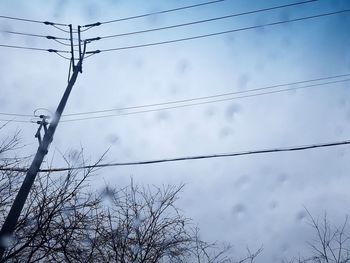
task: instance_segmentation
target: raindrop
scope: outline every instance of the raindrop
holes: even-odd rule
[[[160,113],[159,111],[156,115],[156,118],[158,122],[165,121],[169,119],[170,118],[170,114],[168,112],[162,111]]]
[[[220,137],[226,137],[232,134],[233,132],[231,128],[229,127],[225,127],[221,129],[220,132]]]
[[[0,243],[2,247],[9,248],[9,247],[14,245],[16,240],[14,236],[9,234],[7,235],[5,235],[0,238]]]
[[[344,131],[344,128],[340,126],[337,126],[335,129],[335,134],[339,136],[342,135],[343,135]]]
[[[235,42],[235,36],[234,38],[233,34],[229,34],[224,37],[224,41],[230,46],[234,44]]]
[[[115,197],[115,191],[111,188],[108,186],[106,186],[102,191],[101,195],[103,199],[103,202],[105,206],[109,207],[113,206],[113,204]]]
[[[247,85],[250,80],[250,78],[248,74],[243,74],[241,75],[240,75],[237,82],[238,86],[241,90],[244,90],[245,89]]]
[[[280,19],[283,20],[290,20],[290,12],[288,11],[282,11],[280,14]]]
[[[88,236],[82,240],[83,244],[86,246],[90,246],[91,244],[91,240]]]
[[[289,244],[287,243],[282,243],[281,245],[281,249],[282,253],[284,253],[288,251],[289,249]]]
[[[86,9],[85,7],[86,13],[88,18],[93,19],[97,17],[100,12],[100,10],[97,5],[93,3],[88,3],[90,4],[86,5]]]
[[[241,176],[234,182],[236,183],[234,183],[236,187],[242,190],[248,189],[247,188],[249,184],[250,180],[250,179],[248,175],[245,174]]]
[[[277,183],[283,185],[287,183],[288,177],[286,174],[282,173],[283,174],[279,174],[277,178]]]
[[[307,213],[304,211],[299,211],[296,216],[297,223],[298,222],[303,222],[307,216]]]
[[[64,215],[68,218],[73,216],[74,212],[74,208],[72,207],[63,207],[62,210],[63,215]]]
[[[245,206],[242,204],[238,204],[233,207],[233,211],[234,215],[238,218],[236,219],[241,219],[245,216],[246,210]]]
[[[278,203],[275,201],[271,201],[269,205],[269,208],[272,210],[276,209],[278,207]]]
[[[141,225],[143,221],[143,219],[138,216],[135,216],[134,220],[133,221],[133,225],[135,228],[139,228]]]
[[[11,31],[13,30],[11,26],[8,24],[3,24],[5,25],[1,25],[1,36],[6,39],[12,38],[10,37],[13,36],[5,31]]]
[[[148,19],[147,18],[149,24],[154,26],[158,24],[161,24],[163,19],[162,18],[160,15],[156,14],[155,15],[149,16]],[[159,11],[157,10],[153,8],[153,10],[152,8],[149,12],[151,13]]]
[[[228,121],[232,120],[240,110],[240,106],[238,104],[234,103],[231,104],[226,108],[225,115]]]
[[[204,112],[205,117],[209,118],[213,117],[216,113],[216,111],[215,107],[207,107]]]
[[[116,144],[120,143],[120,139],[117,135],[111,134],[106,137],[106,141],[111,144]]]
[[[144,62],[142,58],[138,58],[133,62],[133,66],[137,69],[141,69],[143,68],[145,63]]]
[[[142,249],[143,248],[139,245],[134,245],[136,246],[132,246],[132,248],[131,248],[133,253],[136,254],[140,253]]]
[[[78,150],[71,150],[68,155],[68,158],[72,161],[77,161],[79,159],[79,155],[80,155]]]
[[[182,60],[177,63],[177,72],[181,74],[185,74],[188,70],[189,66],[189,62],[185,59]]]
[[[345,149],[338,149],[337,154],[338,157],[341,158],[345,157],[346,153]]]
[[[25,219],[24,225],[27,227],[33,227],[36,223],[37,222],[33,219],[35,218],[29,218],[29,217]]]

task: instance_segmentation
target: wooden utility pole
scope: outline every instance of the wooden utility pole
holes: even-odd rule
[[[78,31],[79,39],[79,60],[76,66],[74,62],[74,50],[72,24],[70,27],[71,57],[71,62],[72,74],[68,82],[68,84],[54,115],[48,129],[47,127],[46,116],[41,116],[41,120],[39,129],[36,135],[39,141],[39,146],[34,158],[27,172],[24,180],[4,223],[0,232],[0,262],[4,261],[3,260],[4,253],[8,245],[9,240],[11,240],[19,217],[23,208],[30,191],[44,158],[48,152],[48,148],[53,140],[54,135],[69,96],[78,76],[79,72],[82,72],[82,63],[84,58],[86,46],[86,42],[83,42],[83,48],[81,48],[82,42],[80,39],[80,27]],[[40,129],[43,127],[45,133],[41,141]]]

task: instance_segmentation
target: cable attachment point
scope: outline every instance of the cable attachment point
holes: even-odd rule
[[[47,21],[42,22],[46,25],[50,25],[54,26],[55,24],[55,23]]]
[[[87,54],[96,54],[101,53],[101,50],[96,50],[94,51],[89,51],[85,53]]]
[[[93,41],[97,41],[101,39],[101,37],[97,37],[93,38],[87,39],[86,40],[85,39],[86,43],[91,43]]]
[[[95,22],[97,23],[89,24],[83,26],[81,26],[85,28],[86,27],[92,27],[99,26],[103,23],[99,22]]]
[[[44,115],[39,115],[39,118],[42,120],[37,121],[37,125],[38,123],[39,125],[38,129],[35,135],[35,138],[37,138],[40,146],[41,146],[42,142],[42,138],[41,133],[42,127],[44,130],[44,135],[46,134],[47,130],[48,121],[47,120],[51,117]]]

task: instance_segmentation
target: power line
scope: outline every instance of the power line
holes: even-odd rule
[[[272,26],[277,25],[305,20],[311,19],[328,16],[343,13],[350,12],[350,9],[346,9],[344,10],[336,11],[334,12],[326,13],[310,16],[287,20],[280,21],[269,23],[258,25],[247,27],[223,31],[207,34],[183,38],[164,41],[135,45],[119,47],[99,50],[91,51],[87,52],[87,54],[98,53],[104,52],[117,51],[131,49],[147,47],[173,43],[198,39],[210,37],[220,35],[237,32],[255,29]]]
[[[341,80],[328,82],[324,83],[308,85],[300,87],[289,88],[271,91],[259,93],[240,96],[233,97],[213,100],[195,103],[191,103],[187,104],[160,108],[155,109],[151,109],[139,111],[123,113],[120,113],[105,115],[90,117],[77,118],[73,119],[63,120],[60,122],[70,122],[87,120],[104,118],[120,116],[132,115],[145,113],[161,111],[173,109],[183,108],[214,103],[228,101],[230,101],[238,99],[254,97],[272,94],[280,93],[293,90],[304,89],[308,88],[337,83],[341,83],[343,82],[350,81],[350,79],[344,79],[346,80]]]
[[[350,144],[350,139],[345,141],[333,142],[327,143],[311,144],[307,145],[295,146],[279,148],[272,148],[259,150],[245,151],[229,153],[214,154],[202,155],[183,157],[170,158],[164,159],[160,159],[144,161],[124,162],[104,163],[92,165],[76,166],[78,167],[61,168],[41,169],[40,172],[58,172],[75,170],[84,169],[103,168],[108,167],[123,166],[140,165],[146,165],[151,164],[173,162],[193,160],[208,159],[214,158],[233,157],[248,155],[262,154],[282,152],[302,151],[305,150],[320,148],[332,147]],[[27,168],[11,168],[1,167],[0,171],[25,172],[27,171]]]
[[[66,117],[110,112],[117,111],[136,109],[153,107],[167,105],[183,103],[195,101],[215,98],[247,93],[252,92],[271,89],[275,88],[307,83],[317,81],[333,79],[343,77],[350,76],[350,72],[349,74],[344,74],[300,81],[293,82],[274,85],[258,88],[241,91],[226,93],[180,100],[149,104],[140,105],[118,108],[84,112],[67,114],[61,116]],[[114,114],[74,119],[62,120],[62,122],[68,122],[111,117],[127,115],[131,115],[150,112],[180,108],[193,106],[214,103],[228,101],[238,99],[261,96],[271,94],[284,92],[293,90],[304,89],[322,86],[350,81],[350,79],[345,79],[341,80],[336,80],[327,82],[319,83],[297,87],[293,87],[285,89],[275,90],[267,92],[253,94],[241,96],[231,97],[222,99],[205,101],[201,102],[162,108],[152,109],[148,110],[125,113],[118,113]],[[8,116],[25,117],[33,117],[33,115],[16,113],[12,113],[0,112],[0,115]],[[0,121],[17,122],[32,122],[33,121],[16,120],[4,119],[0,119]]]
[[[3,30],[5,31],[0,31],[2,32],[10,34],[20,35],[33,37],[37,37],[49,39],[58,40],[63,40],[70,41],[70,39],[68,38],[59,37],[47,35],[36,34],[30,33],[21,32],[13,31]]]
[[[55,52],[54,54],[55,54],[62,58],[66,60],[71,61],[71,59],[65,56],[60,54],[60,53]]]
[[[257,88],[240,91],[231,92],[199,97],[192,98],[179,100],[170,101],[159,103],[148,104],[140,105],[125,107],[110,109],[99,110],[93,111],[74,113],[62,115],[63,117],[74,116],[85,115],[110,112],[125,110],[135,109],[151,107],[167,105],[181,103],[189,102],[208,99],[233,95],[252,92],[271,89],[275,88],[301,84],[318,81],[334,79],[344,77],[350,76],[350,73],[345,74],[323,77],[313,79],[298,81],[287,83],[273,85]],[[325,85],[334,83],[338,82],[329,82],[325,84],[317,84],[320,85]]]
[[[202,6],[209,5],[225,1],[226,0],[216,0],[214,1],[210,1],[202,3],[191,5],[181,7],[165,10],[154,12],[133,16],[117,19],[89,24],[82,27],[88,27],[97,26],[105,24],[113,23],[118,22],[135,19],[142,18],[149,16],[160,14],[168,13],[182,10],[194,8]]]
[[[53,39],[53,40],[62,45],[71,47],[73,45],[69,44],[68,44],[56,39]],[[74,48],[75,47],[79,46],[79,44],[73,44]]]
[[[239,13],[218,17],[207,19],[196,21],[167,26],[144,30],[136,31],[129,32],[125,33],[110,35],[100,37],[100,39],[103,39],[112,38],[131,35],[145,33],[176,28],[181,27],[198,24],[215,21],[225,19],[257,13],[269,11],[293,6],[300,5],[317,1],[319,0],[307,0],[309,1],[305,1],[299,2],[283,5],[266,8],[250,11]]]
[[[44,21],[30,19],[14,17],[10,16],[6,16],[0,15],[0,18],[4,19],[15,20],[25,22],[38,23],[48,25],[65,26],[69,26],[68,24],[58,23],[54,22]]]
[[[0,47],[11,48],[18,49],[31,50],[40,51],[44,51],[52,53],[70,53],[70,51],[61,50],[51,49],[38,48],[32,47],[17,46],[13,45],[8,45],[0,44]]]
[[[22,120],[8,119],[0,119],[1,122],[7,122],[11,123],[9,122],[24,123],[31,123],[31,122],[27,120],[28,121]]]
[[[9,116],[24,117],[33,117],[33,115],[25,114],[16,113],[12,113],[0,112],[0,115]]]

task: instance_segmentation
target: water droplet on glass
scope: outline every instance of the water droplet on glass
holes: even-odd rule
[[[277,178],[277,183],[278,183],[282,185],[286,184],[288,180],[288,176],[284,173],[280,174],[279,174]]]
[[[229,127],[225,127],[221,129],[220,132],[220,136],[221,138],[226,137],[227,137],[233,133],[232,129]]]
[[[107,186],[102,190],[101,197],[104,199],[102,199],[105,206],[109,207],[113,206],[113,202],[115,201],[115,193],[114,189],[113,189],[108,186]]]
[[[117,135],[111,134],[107,136],[106,139],[110,144],[118,144],[120,141],[119,137]]]
[[[177,63],[177,71],[181,74],[185,74],[188,70],[189,66],[189,62],[185,59],[182,60]]]
[[[10,235],[5,235],[1,237],[0,242],[1,246],[6,247],[4,248],[8,248],[14,245],[16,240],[14,236],[9,234]]]
[[[299,222],[300,222],[304,221],[307,216],[307,213],[304,211],[299,211],[296,216],[296,220]]]
[[[250,179],[248,175],[245,174],[241,176],[234,182],[236,183],[234,183],[236,187],[242,190],[248,189],[247,188],[249,184],[250,180]]]
[[[238,204],[233,207],[233,211],[234,215],[238,218],[236,219],[241,219],[245,216],[246,210],[245,206],[242,204]]]
[[[278,207],[278,203],[275,201],[271,201],[269,204],[269,208],[272,210],[276,209]]]
[[[235,117],[240,110],[241,109],[239,105],[240,104],[233,103],[229,105],[226,109],[225,115],[227,120],[230,121]]]

